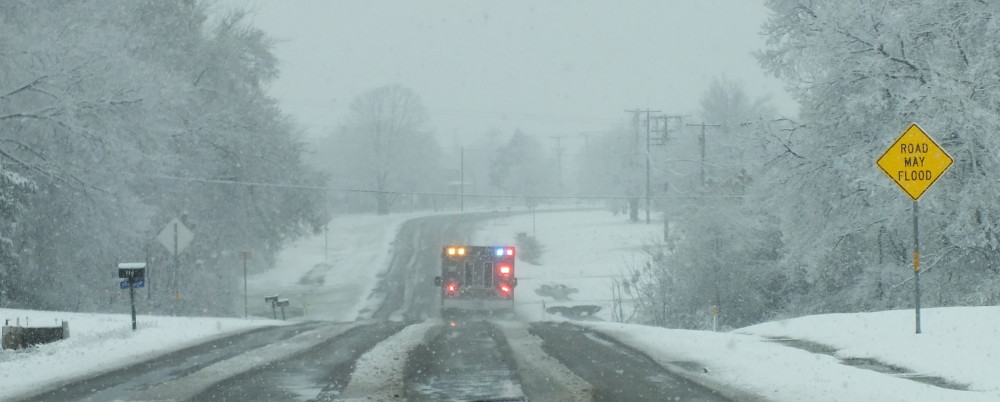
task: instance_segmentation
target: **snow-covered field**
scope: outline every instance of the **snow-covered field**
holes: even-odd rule
[[[276,259],[274,270],[249,277],[248,282],[250,312],[266,316],[272,312],[264,301],[264,297],[278,293],[284,298],[288,298],[291,310],[299,310],[310,319],[340,322],[348,322],[356,320],[361,312],[373,309],[377,300],[368,298],[377,283],[377,276],[384,272],[390,260],[390,246],[400,225],[407,220],[428,214],[398,214],[386,216],[358,215],[339,216],[329,224],[327,233],[299,241],[286,249]]]
[[[724,333],[668,329],[592,321],[581,322],[647,352],[652,357],[669,365],[708,368],[698,377],[748,390],[772,400],[809,401],[885,401],[1000,400],[1000,341],[1000,306],[922,309],[922,334],[914,334],[914,310],[906,310],[871,313],[820,315],[767,323]],[[533,233],[545,249],[539,265],[518,262],[518,315],[530,320],[561,319],[545,313],[541,306],[591,304],[603,307],[597,317],[611,322],[611,278],[623,272],[626,265],[642,264],[642,244],[662,235],[662,224],[628,223],[625,216],[602,212],[572,212],[542,214],[517,216],[486,223],[476,239],[485,244],[512,244],[518,232]],[[939,377],[948,383],[967,386],[970,392],[943,388],[871,370],[844,365],[841,361],[854,358],[874,360],[888,366],[895,366],[912,375]],[[836,350],[832,355],[812,353],[776,343],[769,338],[791,338],[826,345]],[[551,296],[556,290],[570,300],[556,302]]]
[[[629,223],[624,216],[598,211],[519,215],[485,222],[476,239],[483,244],[513,244],[517,233],[535,234],[545,248],[538,265],[518,262],[517,315],[526,320],[563,319],[544,313],[543,305],[593,304],[604,307],[596,316],[604,320],[580,322],[645,351],[651,357],[702,381],[719,383],[745,389],[772,400],[856,401],[861,400],[938,401],[942,400],[973,401],[1000,400],[1000,366],[994,362],[1000,355],[1000,307],[974,307],[923,309],[923,334],[913,334],[913,310],[812,316],[762,324],[725,333],[667,329],[608,322],[611,295],[610,280],[628,264],[641,263],[641,245],[661,233],[661,226]],[[0,399],[125,365],[226,334],[265,325],[280,325],[284,322],[265,319],[151,317],[139,315],[139,331],[131,332],[129,315],[87,314],[0,309],[0,319],[29,320],[29,325],[56,325],[58,320],[70,321],[71,338],[67,340],[22,351],[0,351]],[[371,290],[380,268],[387,262],[389,242],[401,223],[415,215],[382,217],[354,216],[337,217],[330,225],[328,254],[323,234],[301,241],[280,256],[275,270],[251,278],[251,300],[282,288],[311,318],[350,322],[367,308],[365,297]],[[906,374],[892,375],[841,363],[852,358],[865,358],[902,369]],[[829,354],[815,353],[777,343],[769,338],[791,338],[829,346]],[[959,391],[930,385],[902,377],[915,374],[938,377],[951,384],[963,385],[970,391]],[[327,278],[320,287],[339,292],[314,292],[299,286],[301,277],[310,273]],[[318,299],[332,293],[344,299],[332,300]],[[337,305],[337,309],[317,309],[317,305]],[[270,312],[256,307],[250,312]]]

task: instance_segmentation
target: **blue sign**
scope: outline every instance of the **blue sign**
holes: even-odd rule
[[[134,287],[137,288],[143,288],[144,286],[144,278],[139,278],[135,280]],[[120,289],[129,289],[128,280],[123,280],[119,282],[120,286]]]

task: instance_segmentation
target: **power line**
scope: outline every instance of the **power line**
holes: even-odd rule
[[[365,193],[380,193],[396,195],[417,195],[434,196],[457,197],[459,193],[437,192],[403,191],[331,187],[327,186],[315,186],[295,184],[274,183],[221,179],[200,178],[164,175],[135,175],[144,178],[215,184],[295,189],[336,192]],[[488,198],[527,198],[552,199],[627,199],[634,198],[634,196],[611,195],[578,195],[574,196],[564,195],[535,195],[501,194],[464,194],[463,197]],[[710,195],[697,195],[693,196],[663,196],[651,197],[655,199],[689,199],[693,198],[708,199],[742,199],[746,196]]]
[[[587,152],[583,153],[565,152],[536,152],[514,151],[504,151],[499,148],[495,149],[475,148],[464,147],[465,152],[480,153],[502,153],[506,155],[539,156],[557,157],[562,156],[595,157],[620,157],[637,155],[639,153],[605,153]],[[365,145],[359,142],[349,141],[330,141],[330,143],[358,144]],[[552,138],[574,138],[566,136],[549,136]]]
[[[617,122],[621,120],[610,117],[603,117],[572,115],[567,115],[494,111],[459,109],[437,108],[423,107],[431,115],[441,115],[479,117],[487,117],[503,119],[507,119],[512,117],[537,120],[589,121],[594,122]],[[350,103],[340,101],[330,100],[313,100],[301,98],[278,98],[279,102],[303,104],[311,104],[335,105],[346,108]]]
[[[622,133],[615,133],[619,130],[592,130],[594,131],[577,132],[573,132],[569,134],[560,134],[563,138],[572,139],[582,139],[588,142],[591,135],[598,135],[605,138],[621,138],[632,137],[634,134]],[[476,132],[449,130],[430,133],[435,136],[442,135],[450,135],[456,138],[477,137],[486,137],[506,140],[511,136],[504,133]],[[298,126],[309,127],[340,129],[340,125],[305,124],[297,123]],[[527,137],[543,137],[549,135],[552,131],[544,129],[545,133],[536,135],[530,132],[524,132]],[[335,137],[338,130],[331,130]],[[329,138],[332,135],[328,134],[323,139]]]
[[[660,139],[659,143],[655,143],[654,145],[666,145],[666,142],[670,139],[669,136],[670,129],[669,128],[669,121],[672,119],[676,119],[680,125],[683,125],[683,118],[691,116],[690,114],[680,115],[679,113],[674,115],[662,115],[656,116],[657,119],[662,121],[663,127],[661,131],[662,136]]]

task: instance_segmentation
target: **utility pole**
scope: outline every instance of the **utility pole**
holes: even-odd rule
[[[706,183],[705,174],[706,143],[705,130],[706,127],[720,127],[722,124],[707,124],[703,122],[699,124],[687,124],[687,126],[692,126],[701,127],[701,133],[699,139],[699,143],[701,156],[700,171],[700,179],[703,191]]]
[[[464,212],[464,146],[462,146],[460,150],[460,188],[459,190],[460,212]]]
[[[551,138],[555,139],[557,144],[556,152],[557,154],[557,170],[558,184],[560,189],[563,189],[562,176],[561,158],[562,152],[561,142],[561,138],[568,137],[566,136],[551,136]]]
[[[657,117],[663,121],[661,142],[655,145],[666,145],[666,141],[669,140],[669,121],[672,119],[676,119],[679,125],[683,125],[683,118],[691,115],[681,115],[661,115]],[[663,205],[663,238],[665,243],[669,236],[670,231],[669,226],[670,219],[667,215],[667,206]],[[664,183],[664,191],[667,191],[667,183]]]
[[[646,212],[645,216],[647,225],[650,223],[651,192],[650,185],[650,123],[651,113],[659,113],[662,111],[647,109],[643,110],[626,110],[626,112],[637,113],[645,113],[646,119],[646,150],[645,161],[646,179],[645,188],[646,208]]]

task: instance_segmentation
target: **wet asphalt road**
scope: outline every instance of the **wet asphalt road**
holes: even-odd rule
[[[531,325],[531,333],[543,339],[543,351],[558,359],[575,373],[593,386],[594,401],[728,401],[729,399],[710,389],[668,371],[640,352],[631,349],[595,332],[567,323],[536,323]]]
[[[33,401],[95,401],[130,400],[139,399],[136,394],[157,384],[186,376],[214,363],[228,359],[266,345],[281,342],[305,331],[318,327],[321,323],[304,323],[300,325],[262,328],[205,343],[145,361],[135,365],[91,378],[75,382],[26,400]]]
[[[381,322],[354,328],[335,338],[283,360],[271,363],[260,368],[233,377],[214,386],[192,399],[200,401],[230,401],[234,402],[267,401],[286,401],[305,400],[324,401],[333,400],[346,385],[353,370],[353,364],[361,355],[386,338],[402,329],[406,325],[398,322]]]

